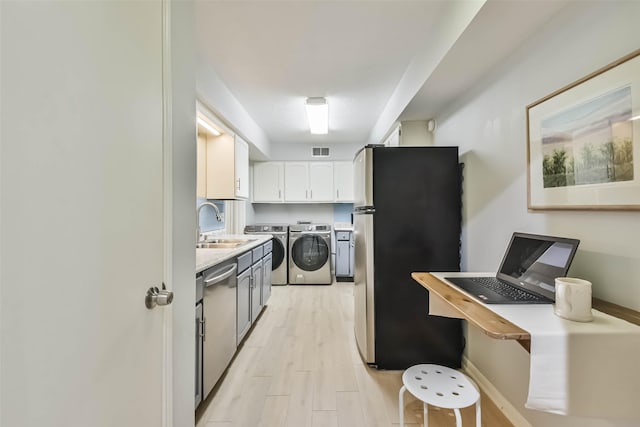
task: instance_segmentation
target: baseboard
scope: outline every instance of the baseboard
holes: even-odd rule
[[[511,423],[516,427],[532,427],[531,425],[520,413],[476,367],[464,356],[462,365],[463,369],[478,385],[482,390],[494,403]]]

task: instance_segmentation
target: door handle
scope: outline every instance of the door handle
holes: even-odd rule
[[[148,309],[154,309],[157,305],[162,306],[171,305],[173,298],[173,292],[167,290],[165,285],[166,284],[162,283],[162,289],[158,289],[157,287],[150,287],[147,291],[145,298],[145,304]]]
[[[200,337],[202,337],[204,342],[205,340],[206,342],[206,323],[207,319],[206,318],[202,318],[204,319],[200,321],[201,325],[201,330]]]

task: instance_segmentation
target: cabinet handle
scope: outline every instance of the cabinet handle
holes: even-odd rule
[[[313,199],[312,189],[311,191],[310,189],[310,199]]]
[[[308,199],[308,190],[305,190],[305,199]]]
[[[237,181],[237,190],[240,191],[241,187],[240,178],[239,178],[235,181]]]
[[[336,198],[339,199],[340,198],[339,193],[339,189],[336,190],[337,196]]]
[[[278,193],[278,199],[281,199],[281,191],[279,188]]]
[[[202,327],[202,331],[200,336],[203,337],[203,341],[206,341],[206,323],[207,319],[205,318],[203,318],[203,319],[201,322]]]

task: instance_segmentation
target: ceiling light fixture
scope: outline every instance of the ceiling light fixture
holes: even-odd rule
[[[208,122],[200,116],[197,116],[197,123],[211,133],[216,136],[220,136],[221,132],[214,127]]]
[[[306,99],[306,108],[310,132],[312,134],[328,134],[328,105],[326,99],[321,97],[311,97]]]

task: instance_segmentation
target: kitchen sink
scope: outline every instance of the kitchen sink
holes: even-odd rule
[[[210,239],[202,242],[197,243],[196,248],[204,248],[213,249],[217,248],[224,249],[230,249],[239,247],[251,243],[256,239]]]

